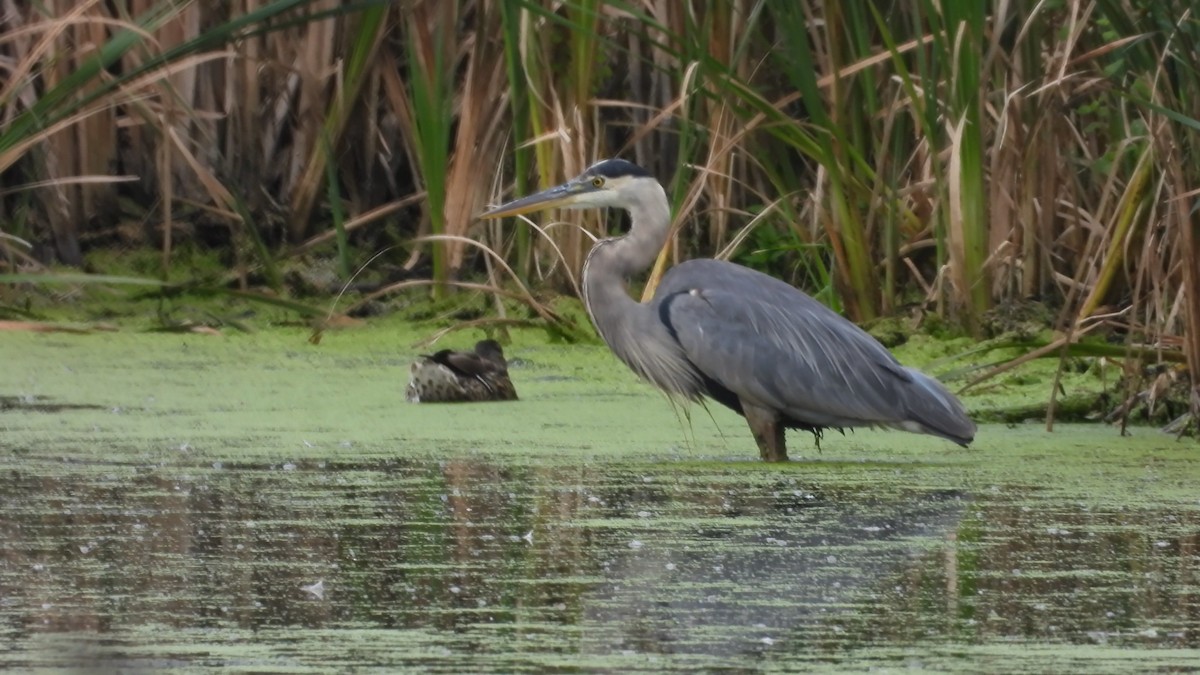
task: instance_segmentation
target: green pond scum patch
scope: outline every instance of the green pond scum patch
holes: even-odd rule
[[[515,330],[506,349],[519,402],[417,406],[403,402],[407,368],[427,330],[383,319],[360,328],[327,333],[317,346],[300,326],[214,336],[133,332],[0,335],[0,644],[0,668],[39,671],[143,670],[264,672],[699,672],[858,672],[866,670],[1033,672],[1185,671],[1200,662],[1200,455],[1197,444],[1137,426],[1126,436],[1100,424],[985,423],[968,449],[928,436],[870,430],[826,434],[819,450],[806,433],[790,433],[792,463],[762,464],[743,420],[715,406],[678,410],[627,371],[602,345],[549,343],[543,330]],[[913,337],[897,350],[908,364],[933,363],[966,345]],[[483,333],[451,334],[432,348],[468,346]],[[966,397],[970,410],[986,414],[998,393]]]

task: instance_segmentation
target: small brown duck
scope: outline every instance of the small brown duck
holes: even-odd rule
[[[415,403],[501,401],[518,399],[517,394],[507,372],[507,364],[500,344],[491,339],[479,341],[475,346],[473,352],[442,350],[430,355],[423,355],[410,366],[410,379],[406,392],[406,400]]]

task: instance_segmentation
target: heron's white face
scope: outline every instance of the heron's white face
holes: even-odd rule
[[[575,179],[567,184],[580,183],[575,187],[576,193],[562,207],[574,210],[594,208],[626,208],[638,199],[639,184],[646,181],[657,184],[654,180],[642,177],[630,176],[607,177],[601,176],[588,176],[586,174]]]

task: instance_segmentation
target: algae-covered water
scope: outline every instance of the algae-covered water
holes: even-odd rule
[[[412,336],[377,327],[330,335],[316,347],[298,329],[222,337],[130,334],[0,336],[0,669],[57,671],[224,670],[257,672],[826,671],[899,670],[1021,672],[1200,671],[1200,448],[1142,428],[1126,439],[1105,426],[984,425],[969,451],[930,437],[870,431],[828,435],[818,453],[807,434],[790,434],[792,464],[763,465],[741,419],[721,409],[678,412],[615,361],[602,346],[552,345],[519,336],[508,352],[521,401],[503,404],[413,405],[402,402]],[[466,346],[475,336],[465,336],[440,346]]]

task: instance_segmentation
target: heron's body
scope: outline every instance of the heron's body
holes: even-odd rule
[[[582,274],[584,302],[602,338],[629,368],[671,396],[694,401],[707,396],[746,417],[765,461],[786,460],[785,428],[806,429],[818,437],[825,428],[880,426],[936,435],[966,446],[974,439],[975,427],[956,398],[934,379],[902,365],[868,333],[802,292],[777,279],[734,263],[707,259],[686,261],[667,272],[650,303],[640,304],[628,295],[627,278],[648,268],[666,241],[670,220],[668,202],[660,184],[640,168],[622,160],[606,160],[565,185],[499,207],[484,215],[494,217],[557,205],[572,207],[613,206],[629,210],[633,227],[627,235],[599,241],[588,255]]]
[[[492,340],[485,340],[477,343],[473,352],[442,350],[431,355],[422,355],[410,366],[410,380],[406,390],[406,400],[416,403],[447,402],[470,402],[516,400],[517,394],[507,372],[507,364],[500,345]]]

